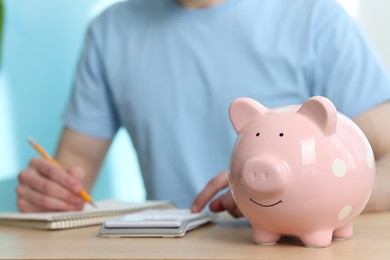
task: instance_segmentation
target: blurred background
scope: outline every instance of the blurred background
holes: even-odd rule
[[[17,183],[17,173],[27,166],[29,160],[38,155],[26,142],[26,137],[31,136],[37,141],[50,153],[54,154],[61,127],[61,116],[71,89],[72,80],[88,22],[109,5],[120,0],[1,0],[1,21],[0,92],[0,211],[17,211],[15,190]],[[136,156],[130,140],[122,128],[113,143],[92,194],[95,200],[113,198],[136,201],[141,201],[146,198]],[[346,9],[350,15],[360,23],[367,36],[388,67],[390,68],[390,32],[387,28],[390,24],[390,0],[337,0]]]
[[[29,160],[38,155],[26,141],[27,136],[31,136],[45,148],[49,153],[54,154],[56,147],[56,141],[60,134],[61,128],[61,116],[71,90],[72,80],[88,22],[96,15],[116,0],[1,0],[3,8],[3,31],[1,55],[0,88],[0,211],[17,211],[15,190],[17,183],[17,175],[20,170],[27,166]],[[128,137],[121,129],[114,141],[92,194],[95,200],[106,198],[116,198],[137,201],[142,201],[145,197],[143,183],[139,173],[139,168],[135,153]]]

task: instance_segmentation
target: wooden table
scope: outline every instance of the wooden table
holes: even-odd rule
[[[215,223],[211,224],[190,232],[184,238],[104,238],[98,237],[98,226],[77,229],[57,231],[47,231],[0,226],[0,259],[301,259],[313,259],[317,260],[326,259],[368,259],[372,260],[383,259],[390,259],[390,213],[362,214],[355,222],[355,234],[351,240],[339,241],[333,241],[330,247],[320,249],[306,248],[298,241],[292,238],[284,238],[275,246],[259,246],[252,242],[251,228],[243,219],[235,220],[225,215],[220,215]]]

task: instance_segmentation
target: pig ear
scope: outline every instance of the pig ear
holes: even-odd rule
[[[229,110],[229,114],[231,122],[236,132],[240,133],[245,126],[252,120],[260,115],[265,113],[268,109],[259,103],[255,100],[248,98],[238,98],[231,103]]]
[[[337,112],[332,102],[328,99],[324,97],[320,96],[316,96],[307,100],[300,108],[297,112],[298,113],[307,117],[317,125],[321,130],[324,135],[331,135],[336,132],[337,120]]]

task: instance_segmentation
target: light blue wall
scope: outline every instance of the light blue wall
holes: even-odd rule
[[[60,117],[71,89],[72,79],[86,28],[89,20],[114,0],[4,0],[5,24],[2,63],[0,78],[0,211],[16,210],[16,198],[14,190],[17,184],[16,178],[20,169],[25,168],[31,158],[38,155],[26,142],[26,137],[31,136],[50,152],[54,153],[57,139],[60,135],[61,127]],[[110,151],[97,184],[92,194],[96,200],[110,197],[138,201],[144,199],[144,191],[135,154],[127,135],[121,130]]]

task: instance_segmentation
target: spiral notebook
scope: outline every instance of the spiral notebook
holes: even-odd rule
[[[137,212],[148,209],[155,209],[174,208],[174,205],[167,201],[155,201],[133,202],[127,202],[115,200],[105,200],[96,202],[97,207],[96,209],[87,204],[82,211],[72,212],[56,212],[34,213],[0,213],[0,224],[39,229],[52,230],[57,230],[99,225],[110,218]]]

